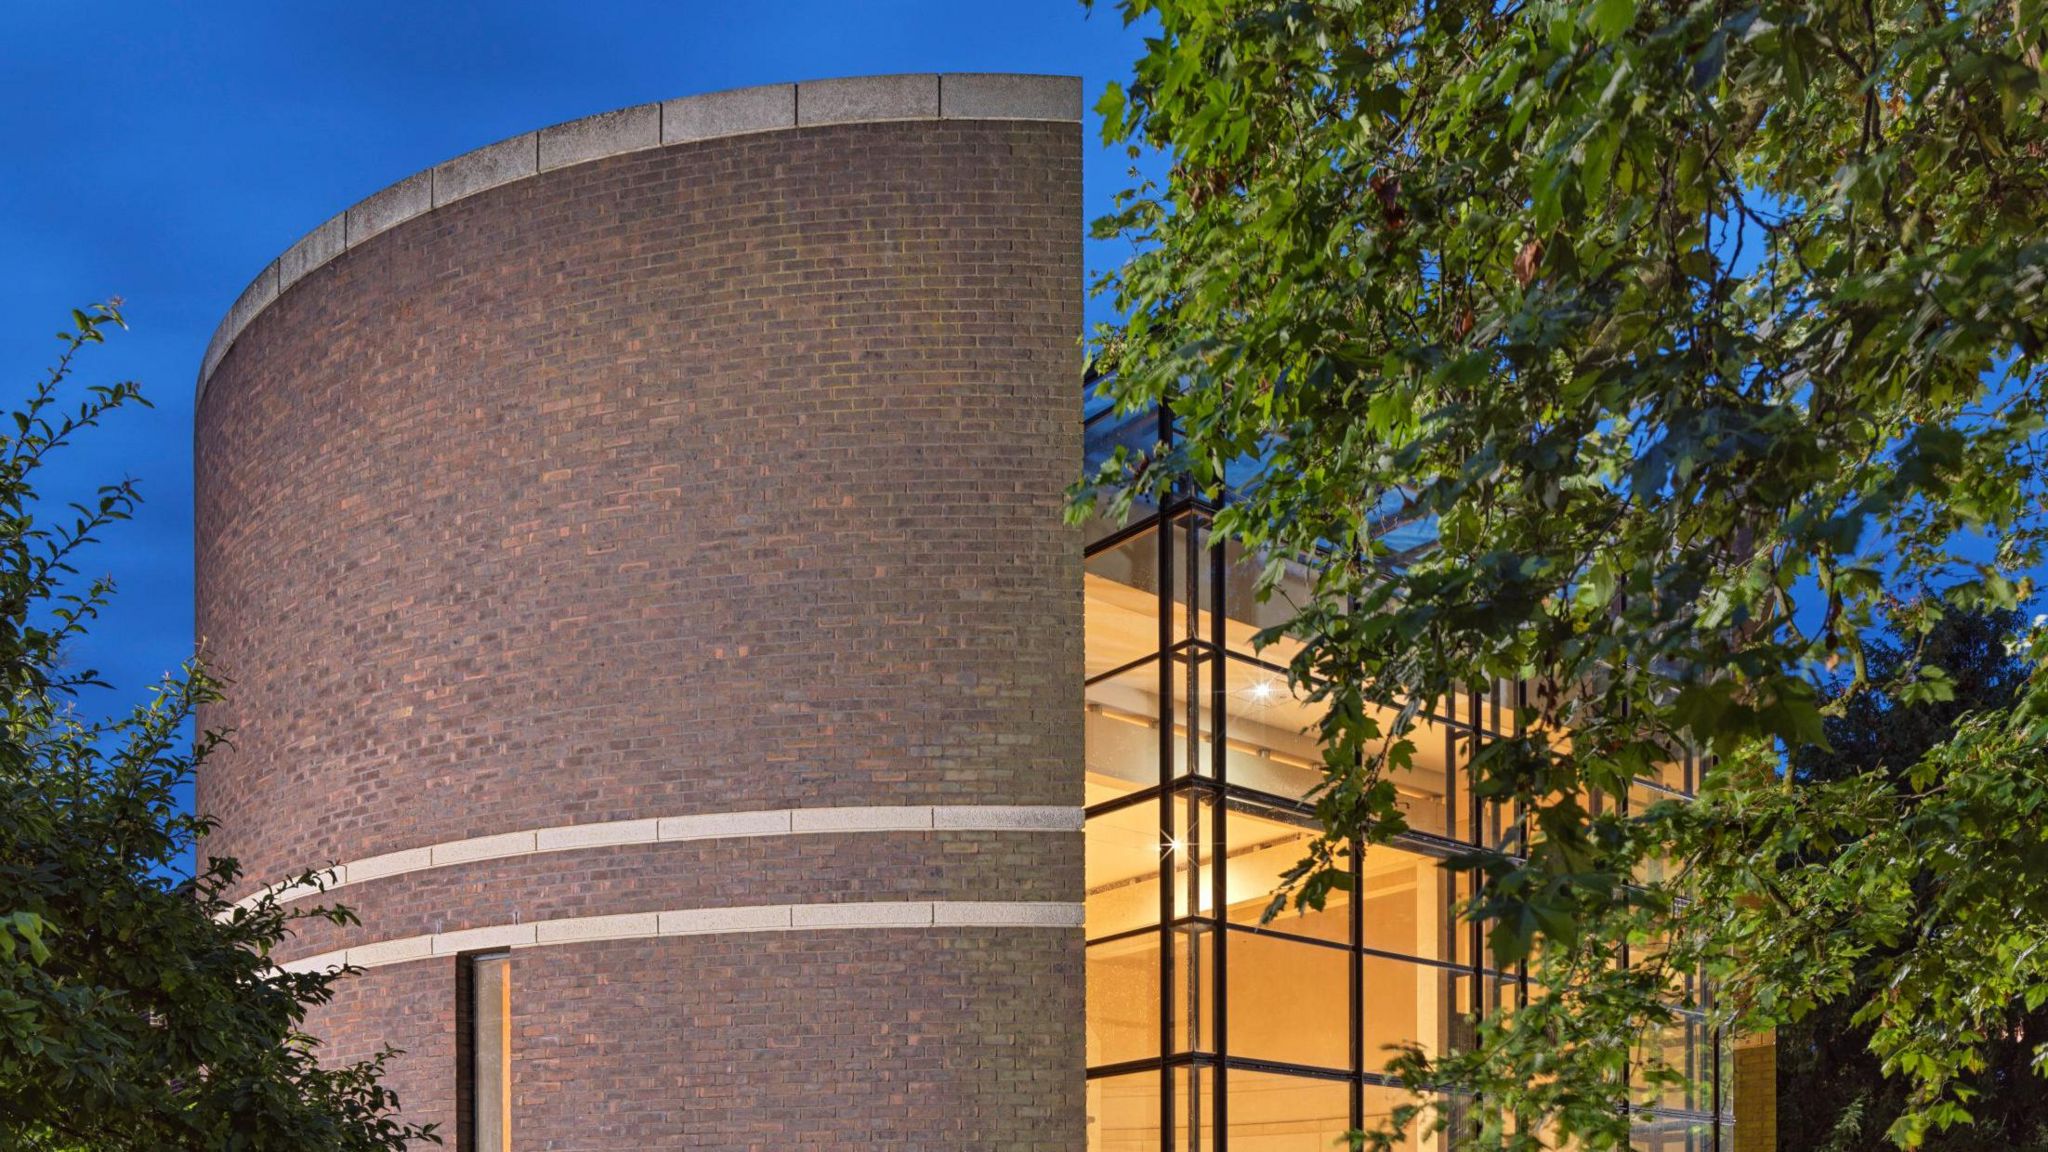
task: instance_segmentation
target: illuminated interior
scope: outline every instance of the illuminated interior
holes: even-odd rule
[[[1499,841],[1500,818],[1461,794],[1458,765],[1513,715],[1515,685],[1499,685],[1459,698],[1454,715],[1426,716],[1411,731],[1415,761],[1394,780],[1412,832],[1351,857],[1354,893],[1333,892],[1323,909],[1259,922],[1284,872],[1302,859],[1315,825],[1303,798],[1321,778],[1317,707],[1290,683],[1286,668],[1298,649],[1284,638],[1256,651],[1252,636],[1285,618],[1285,605],[1254,600],[1256,569],[1229,546],[1211,547],[1203,506],[1187,501],[1134,514],[1128,526],[1099,532],[1086,561],[1086,860],[1088,1148],[1102,1152],[1179,1149],[1255,1152],[1327,1150],[1353,1127],[1373,1127],[1414,1096],[1385,1070],[1394,1046],[1412,1044],[1434,1054],[1467,1041],[1475,1016],[1525,1002],[1527,977],[1484,968],[1478,927],[1457,918],[1457,879],[1441,862],[1465,843]],[[1638,1146],[1648,1152],[1706,1152],[1728,1101],[1715,1098],[1713,1069],[1701,1069],[1696,1085],[1639,1101]],[[1688,1020],[1665,1043],[1668,1056],[1689,1069],[1709,1047]],[[1686,789],[1689,764],[1639,788],[1643,802]],[[1450,1134],[1421,1130],[1401,1145],[1416,1152],[1449,1152]],[[1100,428],[1091,420],[1091,450],[1110,435],[1143,442],[1147,429]],[[1308,573],[1289,570],[1284,579],[1304,590]]]
[[[508,1152],[512,1146],[512,996],[509,954],[503,952],[466,958],[468,1036],[465,1043],[464,1066],[458,1094],[467,1100],[465,1146],[471,1152]]]

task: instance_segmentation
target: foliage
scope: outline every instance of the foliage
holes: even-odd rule
[[[1997,1052],[2016,1020],[2048,1004],[2048,853],[2048,634],[2037,629],[2028,639],[2029,678],[2009,710],[1966,714],[1948,737],[1909,765],[1868,765],[1839,779],[1787,777],[1759,758],[1733,766],[1726,797],[1704,806],[1692,828],[1702,861],[1697,888],[1702,908],[1723,911],[1719,918],[1701,916],[1732,993],[1774,1019],[1798,1021],[1824,1004],[1846,1005],[1851,1025],[1869,1029],[1869,1049],[1883,1075],[1900,1078],[1904,1100],[1885,1131],[1908,1146],[1973,1118]],[[1915,681],[1904,677],[1889,688],[1896,698],[1913,702]],[[2026,1041],[2028,1062],[2040,1072],[2043,1036]],[[2043,1086],[2033,1081],[2010,1090],[2038,1096]]]
[[[1342,882],[1342,845],[1403,828],[1388,772],[1405,764],[1413,707],[1503,679],[1531,686],[1513,736],[1482,747],[1467,774],[1474,792],[1524,815],[1519,833],[1468,858],[1497,964],[1528,963],[1564,1011],[1528,1010],[1484,1028],[1475,1052],[1403,1066],[1433,1084],[1486,1093],[1489,1142],[1624,1146],[1623,1069],[1652,1089],[1675,1073],[1635,1058],[1677,972],[1709,969],[1723,994],[1690,1002],[1725,1030],[1767,1028],[1844,997],[1872,1024],[1872,1052],[1909,1090],[1892,1137],[1907,1145],[1966,1117],[1985,1037],[2013,1002],[2048,997],[2038,948],[2048,904],[2041,680],[2029,681],[2012,710],[1966,719],[1895,787],[1786,778],[1783,751],[1825,742],[1824,720],[1871,684],[1863,636],[1888,625],[1913,642],[1943,610],[1925,597],[1893,602],[1884,588],[1946,585],[1961,610],[2017,608],[2041,555],[2048,286],[2048,22],[2038,0],[1822,2],[1122,0],[1126,18],[1157,21],[1131,82],[1103,97],[1106,137],[1171,153],[1169,175],[1126,192],[1096,234],[1129,239],[1134,254],[1103,282],[1122,318],[1094,343],[1103,388],[1126,410],[1165,403],[1179,435],[1145,452],[1119,452],[1077,494],[1075,513],[1123,511],[1136,495],[1231,493],[1216,530],[1270,556],[1322,555],[1314,595],[1292,608],[1296,686],[1325,705],[1324,842],[1291,878],[1291,898],[1314,905]],[[1623,810],[1627,785],[1690,745],[1715,754],[1702,803]],[[1952,691],[1940,667],[1909,660],[1881,685],[1895,700],[1936,700]],[[1432,524],[1432,550],[1395,554],[1389,524]],[[1884,987],[1859,991],[1854,972],[1890,951]],[[1833,702],[1816,685],[1838,674],[1852,687]]]
[[[210,826],[179,804],[179,793],[218,742],[212,733],[192,744],[189,724],[219,687],[195,666],[167,679],[126,716],[89,720],[75,707],[79,689],[100,686],[93,672],[66,668],[64,648],[86,634],[113,591],[105,578],[74,588],[75,566],[98,532],[129,517],[140,497],[132,480],[113,485],[54,521],[34,486],[53,456],[116,409],[143,401],[134,383],[90,387],[76,404],[61,395],[77,353],[123,322],[114,305],[75,313],[63,355],[0,434],[0,677],[4,677],[4,729],[0,729],[0,1144],[10,1149],[387,1150],[428,1133],[393,1119],[396,1100],[376,1082],[388,1053],[366,1062],[324,1069],[299,1027],[308,1008],[331,998],[334,975],[283,973],[266,958],[300,916],[350,921],[343,909],[285,910],[267,897],[239,908],[225,897],[238,878],[233,862],[215,859],[190,879],[175,879]]]
[[[1967,613],[1948,613],[1914,648],[1881,639],[1869,647],[1870,676],[1879,685],[1903,681],[1914,665],[1930,661],[1948,674],[1954,697],[1947,700],[1902,701],[1881,688],[1844,696],[1840,712],[1824,721],[1829,746],[1801,749],[1791,765],[1802,781],[1873,780],[1882,771],[1885,787],[1896,789],[1928,752],[1948,739],[1967,715],[2010,709],[2030,671],[2013,650],[2027,636],[2022,614],[2015,612]],[[1879,1061],[1869,1052],[1870,1028],[1852,1023],[1856,1008],[1884,979],[1879,964],[1867,961],[1856,968],[1852,996],[1818,1007],[1812,1014],[1778,1031],[1779,1133],[1781,1147],[1839,1150],[1866,1148],[1905,1107],[1906,1083],[1880,1076]],[[2048,1099],[2030,1068],[2033,1043],[2048,1035],[2048,1010],[2027,1011],[2018,1005],[1986,1035],[1984,1069],[1966,1078],[1974,1092],[1974,1125],[1929,1137],[1927,1147],[1945,1152],[1989,1152],[1992,1148],[2048,1152]]]

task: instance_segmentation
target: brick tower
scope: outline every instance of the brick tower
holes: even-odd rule
[[[452,1149],[1078,1148],[1082,1141],[1081,552],[1059,509],[1079,465],[1080,84],[1067,78],[922,74],[767,86],[625,109],[495,143],[393,185],[322,224],[266,269],[236,303],[205,356],[196,426],[199,632],[209,661],[234,685],[204,723],[236,734],[200,780],[199,805],[222,823],[203,850],[241,859],[251,888],[329,863],[360,927],[306,926],[281,959],[299,967],[360,966],[311,1025],[337,1058],[402,1047],[390,1078],[409,1119],[439,1123]]]

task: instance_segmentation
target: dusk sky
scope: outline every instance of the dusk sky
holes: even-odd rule
[[[191,427],[194,380],[211,331],[247,282],[299,236],[366,195],[440,161],[507,136],[614,108],[731,87],[825,77],[895,72],[998,71],[1080,74],[1091,106],[1107,82],[1125,77],[1141,41],[1110,5],[1090,11],[1074,0],[698,3],[291,3],[55,5],[12,5],[0,22],[0,142],[8,169],[0,185],[0,241],[9,274],[0,286],[0,371],[10,408],[54,357],[70,308],[121,295],[132,329],[85,358],[81,383],[137,379],[155,408],[128,410],[67,455],[44,495],[75,498],[124,475],[140,480],[147,501],[137,521],[116,528],[87,559],[81,576],[110,573],[119,583],[117,600],[74,657],[115,684],[115,695],[85,702],[92,711],[124,706],[192,651]],[[1127,178],[1124,154],[1099,147],[1099,122],[1090,112],[1086,131],[1088,211],[1098,215]],[[1088,252],[1091,271],[1114,261],[1119,253],[1097,244]]]

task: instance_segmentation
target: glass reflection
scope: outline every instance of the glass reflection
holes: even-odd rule
[[[1160,1073],[1150,1071],[1089,1080],[1086,1087],[1087,1127],[1087,1146],[1091,1152],[1156,1152],[1163,1147],[1160,1117]]]
[[[1365,1130],[1388,1130],[1397,1109],[1412,1107],[1421,1103],[1415,1095],[1405,1090],[1369,1084],[1364,1089],[1363,1121]],[[1399,1152],[1447,1152],[1451,1143],[1434,1127],[1437,1117],[1433,1109],[1413,1118],[1405,1127],[1404,1138],[1391,1146]]]
[[[1088,945],[1086,960],[1086,992],[1088,1011],[1086,1034],[1087,1059],[1090,1067],[1116,1064],[1158,1056],[1161,1044],[1160,937],[1154,932]]]
[[[1084,826],[1085,925],[1088,938],[1095,939],[1160,923],[1159,877],[1168,846],[1160,830],[1158,804],[1142,801],[1112,811],[1090,816]]]
[[[1283,1152],[1340,1147],[1345,1132],[1351,1128],[1350,1087],[1345,1082],[1232,1069],[1227,1076],[1228,1108],[1227,1146],[1234,1152]]]
[[[1351,959],[1348,950],[1242,931],[1230,931],[1227,991],[1231,1014],[1228,1041],[1231,1055],[1343,1071],[1350,1067],[1349,984]]]
[[[1363,959],[1361,977],[1365,1070],[1379,1072],[1407,1046],[1414,1045],[1433,1058],[1470,1043],[1469,1013],[1460,993],[1469,977],[1443,967],[1368,955]]]

